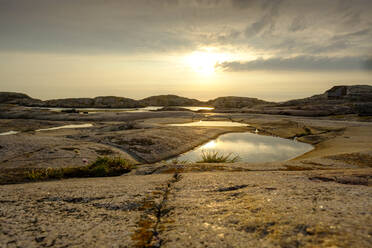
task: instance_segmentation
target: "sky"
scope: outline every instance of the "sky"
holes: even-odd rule
[[[72,97],[90,97],[112,95],[140,99],[151,95],[172,94],[203,100],[224,96],[239,96],[254,97],[266,100],[277,101],[299,98],[321,93],[335,85],[372,84],[372,0],[152,0],[0,0],[0,91],[13,91],[26,93],[35,98],[46,99]]]

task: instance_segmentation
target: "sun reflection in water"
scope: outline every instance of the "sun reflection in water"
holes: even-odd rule
[[[298,156],[313,149],[311,145],[286,139],[276,137],[266,136],[249,133],[229,133],[220,136],[216,139],[212,140],[201,146],[193,150],[180,155],[177,159],[188,161],[196,161],[200,160],[203,150],[212,150],[222,154],[235,154],[240,156],[242,162],[263,162],[284,161]]]
[[[216,147],[217,145],[217,144],[216,140],[213,140],[205,144],[200,147],[202,149],[212,149]]]

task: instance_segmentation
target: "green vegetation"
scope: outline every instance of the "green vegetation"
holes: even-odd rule
[[[240,160],[239,156],[235,155],[232,154],[232,153],[225,155],[220,153],[216,151],[202,151],[201,160],[196,162],[199,163],[232,163],[236,162]]]
[[[188,160],[179,160],[176,158],[175,160],[174,158],[171,162],[171,164],[175,165],[180,164],[185,164],[189,163]]]
[[[53,179],[69,178],[80,177],[97,177],[114,176],[118,176],[131,171],[135,166],[128,161],[119,157],[112,158],[106,157],[98,157],[96,161],[88,165],[80,167],[55,168],[39,169],[34,169],[26,174],[26,178],[34,181],[38,180]]]
[[[305,135],[311,135],[312,134],[311,130],[307,127],[302,128],[305,130]]]

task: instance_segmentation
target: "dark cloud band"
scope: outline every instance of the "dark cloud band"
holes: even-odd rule
[[[372,71],[372,59],[363,58],[357,57],[347,57],[335,58],[327,57],[305,56],[296,56],[298,57],[286,58],[281,58],[259,59],[251,61],[247,61],[243,62],[241,61],[225,62],[217,64],[216,67],[225,71],[256,71],[260,70],[281,71],[340,71],[361,70],[365,70]]]
[[[371,12],[372,0],[328,0],[326,5],[323,0],[157,0],[31,0],[0,0],[0,52],[35,52],[77,54],[110,54],[163,53],[192,52],[203,47],[231,48],[236,51],[250,50],[254,53],[272,56],[287,57],[297,54],[327,56],[358,56],[370,54],[372,34],[371,28],[372,18]]]

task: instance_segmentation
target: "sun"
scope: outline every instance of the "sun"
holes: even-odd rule
[[[198,51],[194,52],[187,56],[186,57],[186,63],[196,72],[203,75],[211,75],[215,73],[216,71],[216,64],[227,60],[230,57],[226,54],[218,53],[208,50],[204,51]]]
[[[205,52],[195,52],[188,56],[187,61],[189,65],[195,71],[202,74],[209,75],[215,72],[215,65],[217,61],[216,59],[216,55],[211,53]]]
[[[200,148],[204,149],[212,149],[216,147],[217,146],[217,142],[213,140],[205,144]]]

